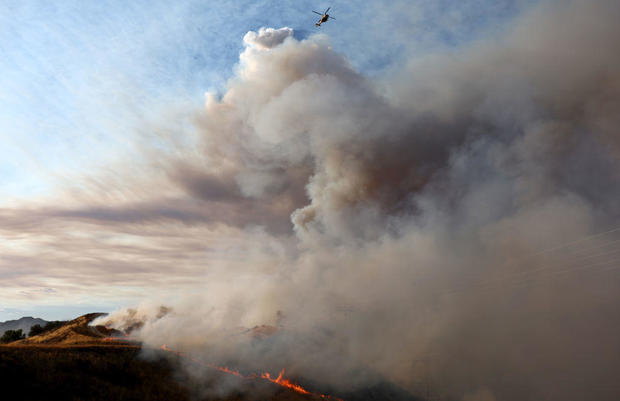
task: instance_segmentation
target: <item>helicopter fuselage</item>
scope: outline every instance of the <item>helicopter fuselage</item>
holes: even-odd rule
[[[313,10],[312,12],[321,16],[317,23],[315,23],[315,26],[319,27],[323,23],[328,21],[330,17],[328,13],[331,8],[332,7],[328,7],[323,13]]]
[[[323,23],[328,21],[329,17],[329,15],[328,14],[324,14],[320,19],[320,20],[314,25],[319,26]]]

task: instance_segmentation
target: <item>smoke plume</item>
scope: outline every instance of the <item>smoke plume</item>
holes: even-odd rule
[[[217,203],[225,216],[235,216],[242,227],[254,224],[255,242],[243,257],[244,267],[208,266],[199,292],[173,301],[169,313],[158,316],[159,307],[144,305],[140,312],[121,310],[106,318],[121,327],[126,316],[145,316],[137,335],[155,348],[165,343],[213,363],[226,363],[257,371],[286,369],[290,374],[346,392],[365,387],[378,380],[390,380],[416,394],[434,394],[462,400],[613,400],[619,398],[620,342],[619,218],[620,214],[620,51],[620,4],[614,0],[547,2],[532,8],[498,37],[416,58],[385,79],[369,79],[358,72],[320,34],[298,42],[289,27],[247,33],[237,72],[223,95],[210,94],[197,122],[198,134],[194,158],[168,156],[168,180],[194,198]],[[267,336],[255,335],[262,325],[270,326]]]

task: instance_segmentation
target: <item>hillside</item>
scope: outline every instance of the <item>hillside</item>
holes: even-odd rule
[[[6,331],[11,330],[18,330],[20,329],[27,335],[31,327],[37,324],[43,326],[48,322],[42,319],[30,317],[23,317],[16,320],[11,320],[3,322],[0,322],[0,336],[2,336]]]
[[[118,331],[108,329],[103,326],[90,326],[89,323],[105,314],[99,313],[91,313],[79,317],[54,330],[11,343],[7,346],[45,345],[54,346],[99,345],[107,344],[104,340],[106,337],[118,335]]]
[[[3,394],[20,395],[15,399],[35,401],[73,400],[106,401],[114,400],[209,401],[318,401],[324,398],[299,393],[264,380],[246,380],[213,370],[201,377],[190,376],[179,366],[185,362],[177,356],[163,351],[155,351],[146,359],[139,348],[112,344],[66,346],[27,344],[16,346],[0,346],[0,374]],[[223,388],[234,389],[221,394]]]

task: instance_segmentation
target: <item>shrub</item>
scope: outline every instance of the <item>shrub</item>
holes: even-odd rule
[[[25,337],[25,335],[20,328],[17,330],[7,330],[4,334],[0,339],[1,344],[2,343],[7,343],[12,342],[26,338]]]
[[[46,323],[43,327],[41,325],[37,324],[33,325],[30,330],[28,334],[29,338],[30,337],[44,333],[55,329],[62,326],[68,322],[66,321],[51,321]]]
[[[29,332],[28,335],[30,337],[43,333],[43,328],[40,324],[36,324],[31,327]]]

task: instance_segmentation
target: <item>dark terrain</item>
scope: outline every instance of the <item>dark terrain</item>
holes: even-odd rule
[[[173,377],[171,362],[165,358],[155,361],[146,361],[137,357],[140,350],[134,347],[98,346],[77,347],[29,346],[0,346],[0,374],[3,393],[15,395],[12,399],[27,400],[189,400],[188,394]]]

